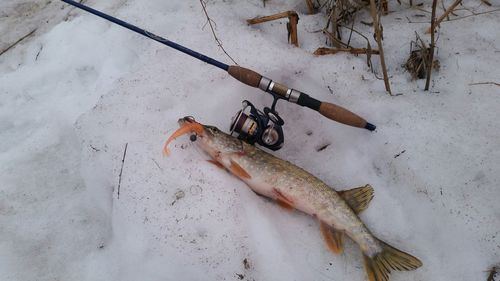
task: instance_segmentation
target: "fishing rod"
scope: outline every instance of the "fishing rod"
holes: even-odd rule
[[[252,70],[235,65],[229,65],[214,59],[143,29],[72,0],[60,0],[62,1],[119,25],[186,54],[226,71],[230,76],[247,85],[253,87],[258,88],[272,95],[274,99],[271,108],[264,108],[264,113],[257,109],[248,101],[243,101],[243,109],[239,111],[233,120],[231,126],[231,133],[235,132],[239,134],[239,137],[251,143],[257,142],[262,145],[271,149],[276,150],[282,146],[283,142],[283,133],[281,127],[284,123],[275,110],[275,106],[278,99],[282,99],[317,111],[322,115],[334,121],[355,127],[362,128],[372,131],[376,130],[376,126],[368,122],[364,119],[356,114],[342,107],[332,103],[324,102],[317,100],[302,92],[278,83]],[[249,108],[248,114],[244,112]]]

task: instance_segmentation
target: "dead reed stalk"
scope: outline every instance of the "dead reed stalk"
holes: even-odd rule
[[[312,1],[313,0],[306,0],[306,2],[308,9],[309,14],[314,14],[315,12],[315,7]]]
[[[429,90],[432,68],[434,57],[435,39],[435,35],[436,19],[435,17],[437,4],[437,0],[433,0],[432,8],[431,23],[431,37],[430,52],[429,56],[430,58],[430,62],[428,66],[427,79],[426,77],[425,91]]]
[[[435,22],[435,26],[438,26],[462,1],[463,0],[457,0],[439,17]],[[431,32],[432,27],[429,27],[426,31],[427,34]]]
[[[392,93],[390,87],[389,78],[387,72],[387,68],[386,68],[384,52],[382,42],[382,33],[380,24],[379,19],[380,21],[380,9],[376,8],[375,0],[370,0],[370,11],[373,19],[373,23],[374,27],[376,40],[378,45],[380,60],[384,78],[384,82],[386,91],[391,95],[392,95]],[[438,0],[433,0],[436,1]]]
[[[297,47],[299,46],[298,41],[298,35],[297,26],[299,18],[297,13],[294,11],[287,11],[267,16],[255,18],[247,20],[247,23],[250,25],[262,23],[279,19],[284,18],[288,18],[289,22],[287,23],[288,37],[290,42]]]

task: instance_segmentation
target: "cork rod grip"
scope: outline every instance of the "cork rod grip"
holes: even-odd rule
[[[366,122],[366,120],[352,112],[344,108],[334,104],[325,102],[321,102],[318,112],[324,116],[332,120],[348,125],[361,128],[365,128],[370,130],[371,129],[366,127],[372,124]]]
[[[262,76],[256,72],[249,69],[234,65],[230,65],[228,69],[228,73],[234,78],[243,83],[252,87],[258,87]]]

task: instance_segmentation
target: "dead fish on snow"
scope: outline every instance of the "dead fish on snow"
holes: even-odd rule
[[[415,257],[397,249],[376,238],[371,233],[358,217],[357,214],[366,209],[373,196],[373,188],[369,185],[345,191],[337,192],[317,178],[301,168],[276,157],[221,131],[215,127],[196,123],[192,117],[186,117],[179,120],[180,128],[170,136],[165,145],[164,152],[168,154],[167,145],[176,138],[185,134],[196,135],[190,139],[196,141],[197,145],[212,158],[209,162],[226,169],[246,183],[253,190],[257,193],[275,200],[279,205],[291,209],[297,209],[319,219],[320,229],[329,249],[333,252],[339,254],[343,249],[343,239],[344,233],[358,244],[363,254],[367,274],[370,281],[388,281],[391,270],[407,271],[416,269],[422,265],[421,261]]]

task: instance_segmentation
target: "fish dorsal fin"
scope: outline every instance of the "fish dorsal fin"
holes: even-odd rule
[[[251,177],[245,169],[244,169],[237,163],[233,160],[231,160],[230,171],[235,175],[241,178],[243,178],[250,179]]]
[[[374,191],[371,185],[367,184],[367,185],[360,187],[348,190],[338,192],[341,197],[342,197],[355,213],[359,214],[367,208],[374,195]]]
[[[329,250],[335,254],[341,254],[343,251],[343,239],[344,233],[337,230],[331,227],[327,224],[323,222],[320,221],[320,230],[326,243]]]

